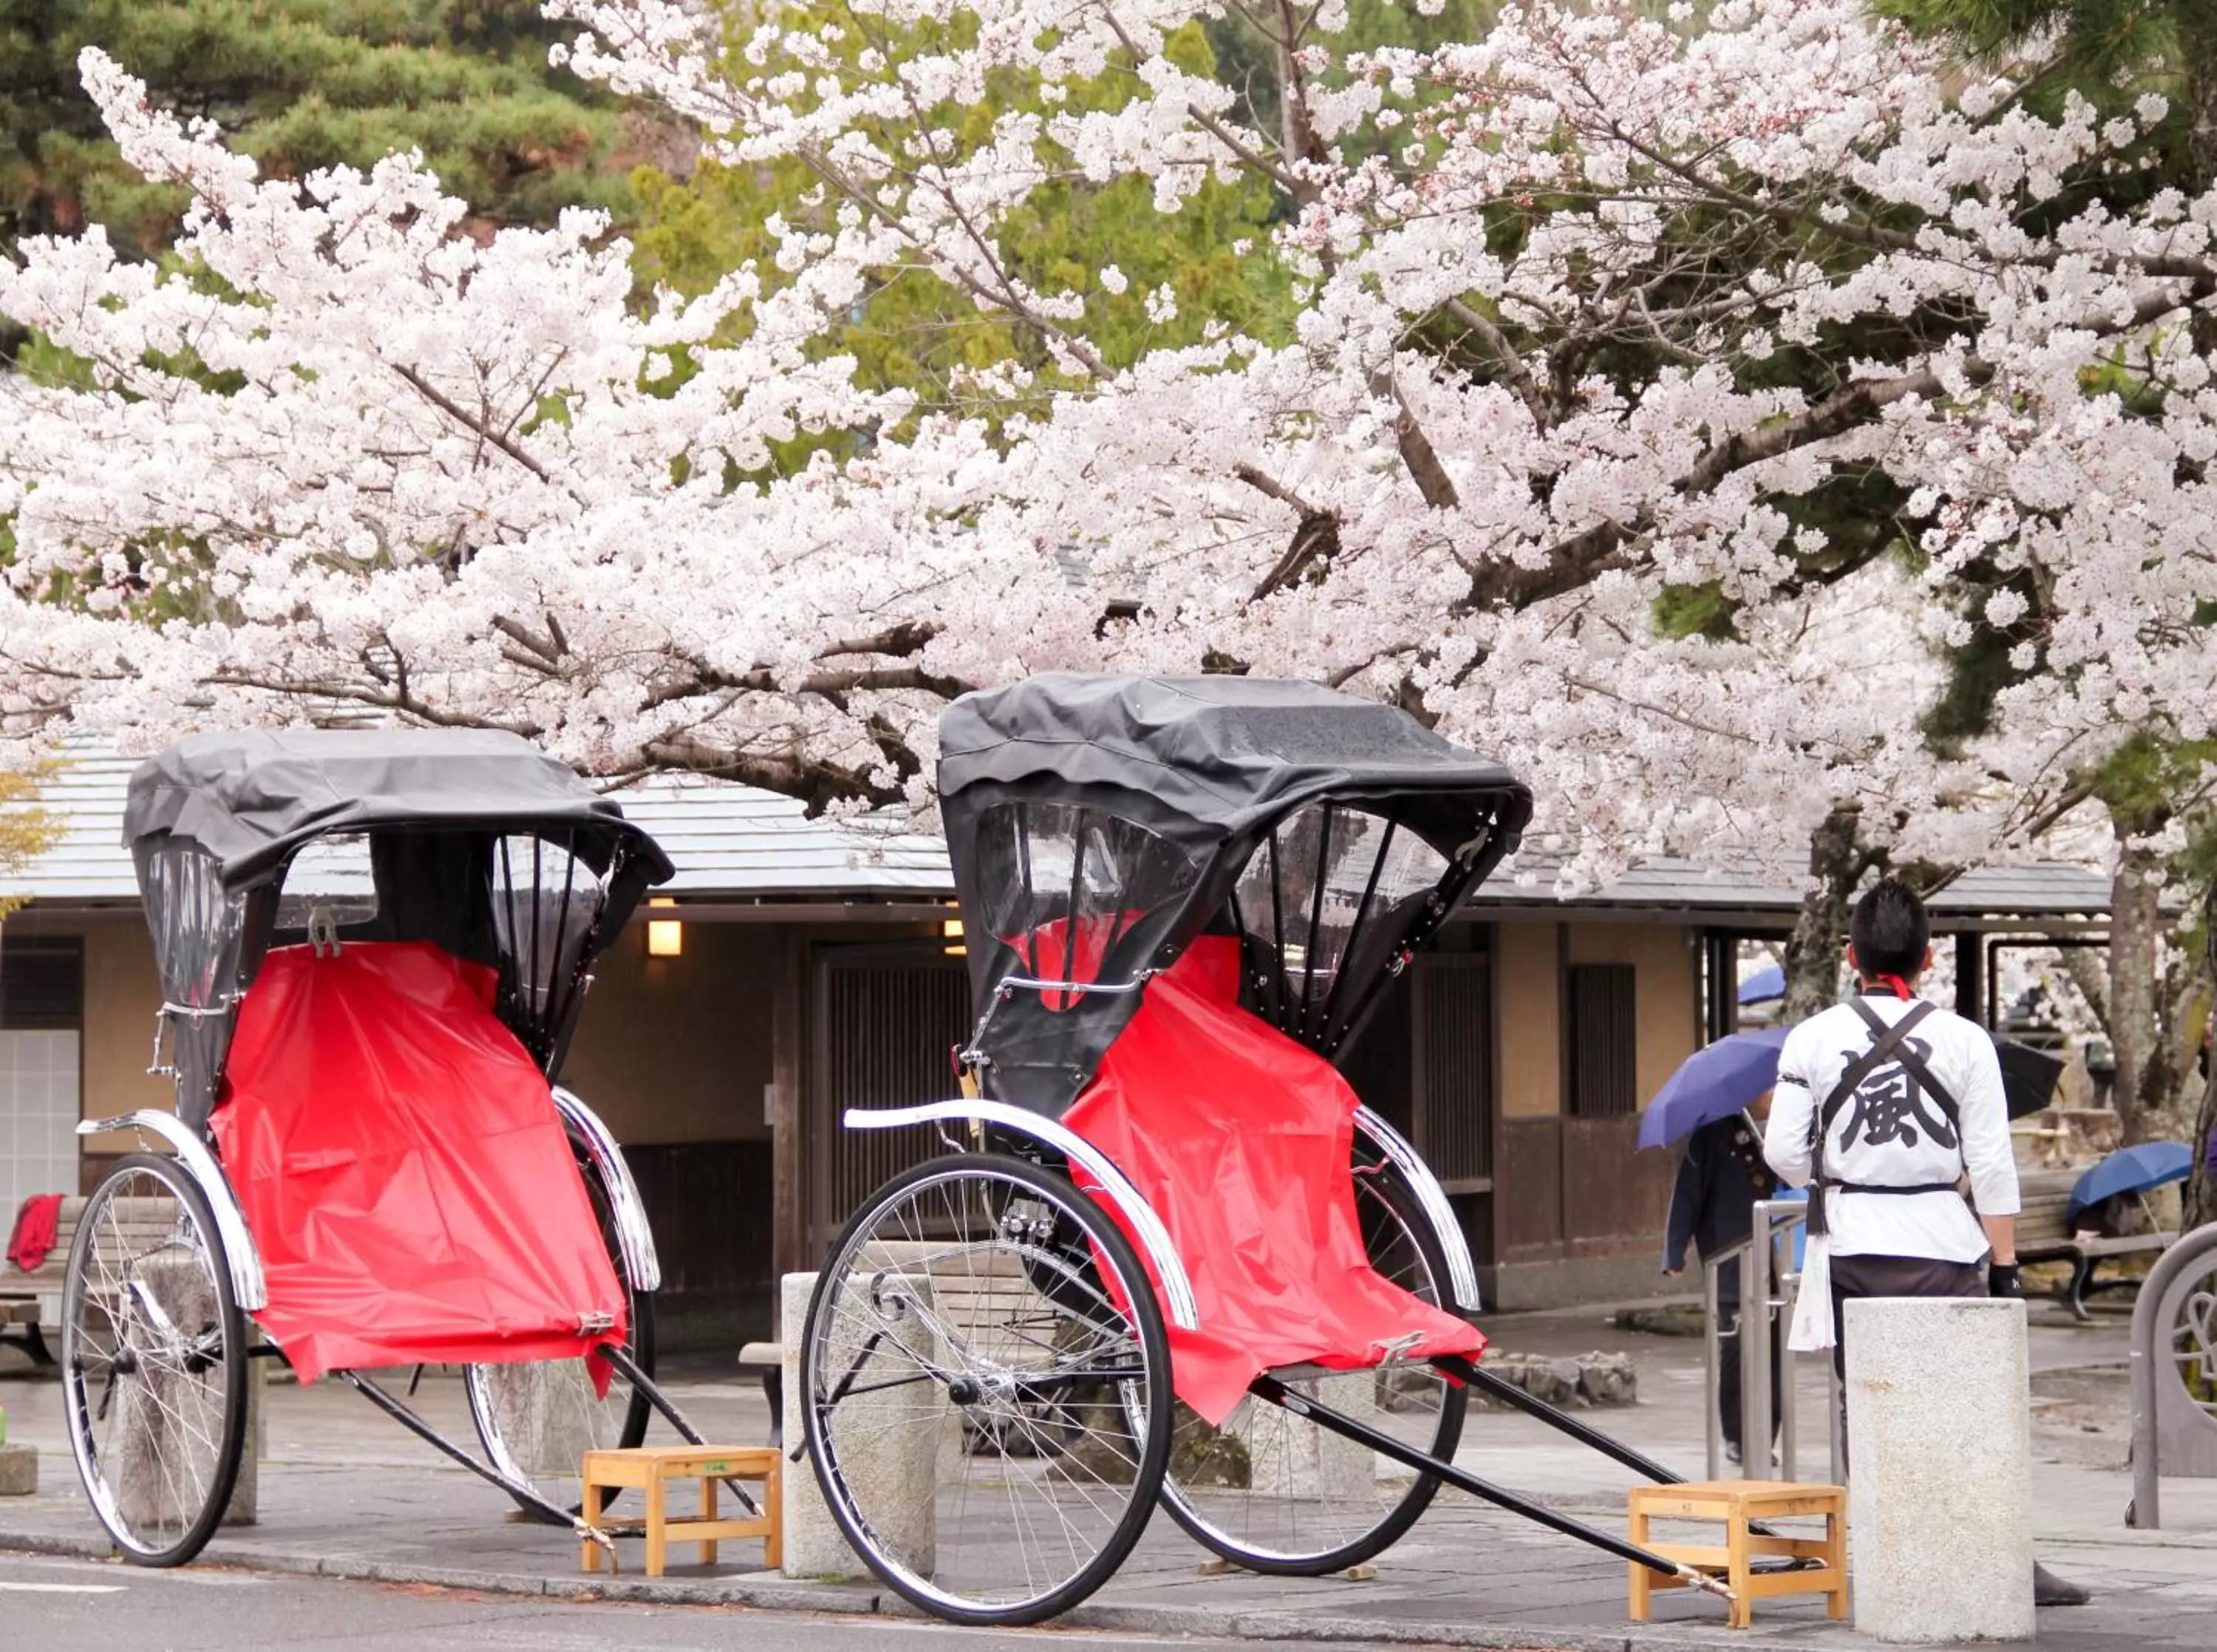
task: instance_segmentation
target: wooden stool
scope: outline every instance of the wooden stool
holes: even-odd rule
[[[1825,1593],[1831,1619],[1847,1618],[1846,1489],[1836,1486],[1770,1481],[1739,1480],[1636,1487],[1627,1495],[1629,1540],[1664,1557],[1725,1578],[1732,1592],[1729,1627],[1749,1628],[1754,1597]],[[1675,1544],[1650,1541],[1651,1521],[1664,1519],[1720,1519],[1726,1526],[1724,1546]],[[1631,1621],[1650,1621],[1652,1591],[1689,1586],[1634,1563],[1629,1566]],[[1814,1514],[1825,1518],[1825,1536],[1815,1538],[1774,1538],[1750,1532],[1751,1521]],[[1777,1556],[1814,1559],[1824,1563],[1813,1569],[1751,1574],[1751,1559]]]
[[[582,1519],[605,1532],[644,1532],[646,1576],[664,1575],[668,1543],[698,1542],[703,1564],[715,1564],[721,1538],[758,1537],[764,1540],[764,1566],[775,1569],[781,1565],[781,1457],[775,1448],[689,1446],[588,1451],[584,1456]],[[738,1520],[718,1518],[718,1485],[723,1480],[759,1481],[761,1516]],[[672,1481],[698,1480],[701,1490],[699,1518],[670,1519],[665,1507],[666,1486]],[[643,1518],[602,1519],[603,1491],[635,1489],[643,1494],[645,1507]],[[588,1540],[582,1546],[584,1571],[599,1569],[601,1546]]]

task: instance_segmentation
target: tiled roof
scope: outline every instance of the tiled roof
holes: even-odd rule
[[[952,892],[944,846],[936,836],[857,823],[807,820],[800,804],[757,789],[674,775],[644,782],[615,793],[628,814],[657,838],[677,866],[669,891],[686,897],[923,896],[936,900]],[[22,872],[0,878],[0,892],[30,895],[41,903],[71,904],[136,901],[137,892],[131,857],[120,837],[125,792],[137,760],[100,752],[69,757],[43,790],[39,804],[63,825],[61,841]]]
[[[670,892],[700,898],[920,897],[937,900],[952,893],[944,843],[935,835],[863,822],[810,821],[795,801],[752,788],[696,777],[669,776],[641,782],[616,793],[628,814],[657,838],[677,866]],[[1593,908],[1790,914],[1799,906],[1799,879],[1790,868],[1753,864],[1715,872],[1683,859],[1658,858],[1640,863],[1599,891],[1563,902],[1554,893],[1560,857],[1534,846],[1522,852],[1473,899],[1474,908]],[[0,888],[60,904],[133,902],[137,894],[130,856],[120,840],[124,792],[136,760],[96,751],[71,757],[45,788],[40,805],[60,819],[65,832],[57,846]],[[2075,865],[2037,864],[1973,870],[1931,901],[1936,916],[1960,919],[1977,915],[2050,918],[2106,915],[2109,893],[2106,877]],[[1534,881],[1516,882],[1520,866]]]
[[[685,895],[925,894],[935,898],[952,895],[952,878],[943,841],[936,835],[883,827],[874,822],[810,821],[797,801],[754,788],[688,776],[648,780],[615,793],[630,817],[652,835],[676,865],[676,877],[665,891]]]
[[[59,825],[62,834],[55,846],[22,871],[0,875],[0,893],[32,896],[38,900],[76,903],[137,900],[137,892],[130,854],[120,842],[126,786],[138,760],[102,753],[75,755],[61,761],[42,790],[37,806]]]
[[[1800,878],[1791,866],[1749,862],[1715,870],[1683,858],[1659,857],[1642,861],[1600,890],[1559,903],[1554,896],[1554,880],[1563,859],[1543,850],[1522,850],[1473,898],[1473,906],[1574,905],[1792,914],[1800,904]],[[1975,868],[1931,897],[1928,903],[1936,917],[1959,919],[1983,915],[2053,918],[2107,915],[2111,892],[2107,876],[2081,866],[2060,863],[2031,863]],[[1520,871],[1531,880],[1519,885]]]

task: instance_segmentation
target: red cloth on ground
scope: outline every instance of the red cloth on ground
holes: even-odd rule
[[[31,1195],[25,1199],[17,1212],[6,1253],[9,1261],[22,1272],[30,1273],[40,1267],[53,1249],[58,1235],[59,1212],[64,1196],[59,1193]]]
[[[1350,1157],[1357,1097],[1327,1061],[1238,1007],[1239,943],[1236,937],[1205,936],[1146,989],[1145,1002],[1064,1122],[1108,1155],[1161,1217],[1193,1283],[1201,1327],[1193,1333],[1169,1328],[1176,1394],[1212,1425],[1228,1416],[1257,1374],[1296,1362],[1353,1370],[1378,1363],[1384,1344],[1417,1332],[1409,1357],[1482,1351],[1485,1339],[1472,1326],[1388,1282],[1368,1265],[1356,1208]]]
[[[493,1012],[494,974],[425,943],[351,943],[322,959],[305,946],[272,950],[242,1005],[228,1062],[225,1098],[212,1121],[224,1165],[262,1257],[269,1304],[256,1317],[284,1349],[304,1384],[330,1370],[408,1364],[567,1359],[624,1337],[626,1300],[542,1073]],[[586,1316],[611,1316],[613,1329],[581,1331]]]

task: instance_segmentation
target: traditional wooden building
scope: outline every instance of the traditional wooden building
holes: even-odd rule
[[[846,1106],[907,1103],[949,1093],[949,1054],[972,1019],[942,846],[926,835],[810,821],[788,799],[717,782],[664,779],[621,793],[627,809],[663,841],[679,874],[602,962],[565,1076],[622,1137],[660,1238],[673,1339],[720,1344],[766,1330],[775,1274],[812,1266],[855,1201],[907,1158],[938,1149],[923,1132],[845,1132],[837,1121]],[[1785,933],[1798,899],[1791,879],[1655,861],[1583,899],[1556,899],[1550,878],[1489,885],[1388,1000],[1346,1063],[1358,1090],[1410,1133],[1442,1175],[1470,1233],[1490,1304],[1512,1308],[1652,1293],[1673,1160],[1633,1150],[1638,1107],[1705,1039],[1730,1029],[1738,941]],[[18,882],[34,900],[0,930],[0,1211],[33,1193],[87,1187],[127,1142],[76,1137],[77,1120],[167,1104],[168,1082],[146,1073],[159,990],[120,823],[130,761],[101,754],[67,763],[44,798],[66,829],[61,841]],[[1988,948],[2013,938],[2098,929],[2107,884],[2072,867],[2038,866],[1973,874],[1935,903],[1939,928],[1957,938],[1960,986],[1975,1009]]]

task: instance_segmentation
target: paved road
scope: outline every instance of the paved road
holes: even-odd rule
[[[160,1572],[109,1564],[0,1553],[0,1645],[17,1652],[333,1652],[343,1649],[405,1649],[407,1652],[627,1652],[632,1648],[711,1652],[1012,1652],[1028,1645],[1051,1652],[1146,1652],[1174,1647],[1181,1652],[1253,1652],[1244,1643],[1195,1639],[1171,1640],[1062,1630],[979,1631],[886,1617],[857,1618],[702,1607],[587,1605],[200,1568]]]

